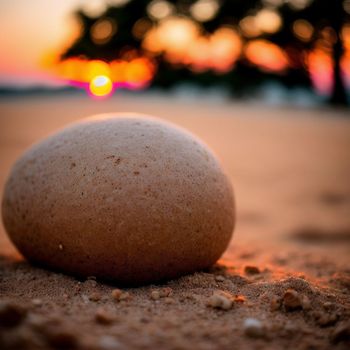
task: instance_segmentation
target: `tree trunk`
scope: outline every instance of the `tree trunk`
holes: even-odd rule
[[[340,0],[338,5],[337,1],[336,4],[337,8],[336,11],[337,15],[334,19],[333,28],[337,36],[335,43],[333,45],[333,85],[331,94],[329,102],[334,105],[346,106],[348,103],[346,93],[346,91],[341,69],[341,60],[343,56],[344,50],[343,44],[341,36],[341,32],[343,25],[344,21],[342,20],[343,16],[343,11],[342,6]]]
[[[345,87],[342,75],[340,62],[343,54],[343,48],[341,40],[338,35],[338,39],[333,48],[333,85],[332,92],[330,98],[330,103],[336,105],[347,105],[347,99]]]

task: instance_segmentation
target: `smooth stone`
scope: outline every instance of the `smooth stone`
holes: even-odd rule
[[[21,253],[30,261],[49,268],[80,276],[93,276],[125,284],[137,285],[176,277],[209,267],[218,260],[227,247],[232,236],[235,218],[232,186],[217,159],[205,144],[183,129],[155,118],[125,113],[110,115],[100,115],[75,123],[34,145],[15,163],[5,187],[2,206],[3,222],[10,238]]]

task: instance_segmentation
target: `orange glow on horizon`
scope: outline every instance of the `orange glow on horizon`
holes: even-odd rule
[[[273,71],[275,72],[282,71],[288,67],[289,65],[288,59],[284,51],[278,46],[266,40],[253,40],[248,43],[245,48],[245,54],[248,60],[254,64],[268,71]]]
[[[152,80],[154,75],[154,70],[151,66],[149,62],[146,58],[136,58],[130,62],[126,65],[125,74],[125,80],[127,83],[135,88],[142,88],[146,84]]]
[[[111,76],[111,72],[110,65],[107,63],[103,61],[99,60],[90,60],[92,61],[87,61],[84,72],[83,79],[82,81],[90,82],[91,80],[97,76],[101,75],[109,77]]]
[[[58,76],[68,81],[73,85],[82,86],[86,86],[91,94],[95,96],[103,96],[110,95],[113,91],[115,87],[123,87],[133,89],[137,89],[146,87],[154,77],[155,71],[155,65],[150,59],[143,57],[138,57],[129,61],[123,60],[115,60],[109,63],[99,60],[85,60],[76,58],[68,59],[59,63],[54,67]]]

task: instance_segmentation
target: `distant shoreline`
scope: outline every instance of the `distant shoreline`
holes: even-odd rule
[[[301,87],[299,88],[287,89],[281,85],[270,82],[255,90],[249,95],[242,96],[230,94],[229,90],[222,86],[201,87],[196,85],[183,83],[168,89],[163,89],[152,87],[146,90],[133,91],[122,89],[115,91],[112,98],[122,95],[124,96],[137,95],[143,96],[180,98],[181,100],[192,101],[200,100],[204,97],[206,101],[229,102],[241,102],[257,103],[270,106],[281,106],[314,107],[327,106],[325,97],[315,94],[312,90]],[[19,97],[50,96],[87,96],[86,91],[70,86],[55,87],[37,86],[28,87],[6,86],[0,86],[0,100]]]

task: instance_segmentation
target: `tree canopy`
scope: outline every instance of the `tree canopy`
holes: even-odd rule
[[[76,56],[88,60],[101,60],[108,62],[120,59],[128,60],[132,57],[147,57],[153,61],[158,68],[152,80],[152,86],[170,87],[179,82],[188,81],[202,85],[225,84],[235,95],[243,95],[267,80],[276,80],[288,87],[299,86],[312,87],[312,59],[318,60],[318,54],[330,62],[328,75],[332,78],[329,94],[329,103],[346,104],[347,100],[342,63],[345,58],[345,40],[350,41],[349,34],[350,12],[350,1],[312,0],[175,0],[119,0],[112,2],[103,12],[93,15],[80,8],[76,13],[76,17],[81,25],[81,33],[75,42],[62,55],[62,61]],[[173,18],[173,28],[163,23]],[[188,43],[182,47],[183,51],[180,55],[181,41]],[[269,56],[272,63],[267,62]],[[163,41],[161,45],[156,41]]]

